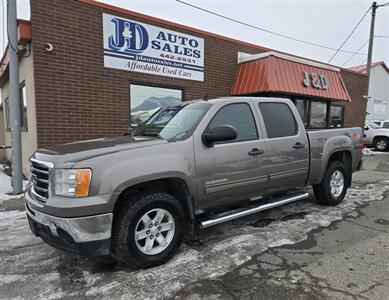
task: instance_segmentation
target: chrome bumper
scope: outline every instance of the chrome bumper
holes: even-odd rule
[[[53,236],[58,237],[59,235],[56,229],[61,229],[68,233],[73,238],[76,243],[90,242],[95,241],[108,239],[111,237],[111,233],[113,214],[111,213],[85,217],[69,218],[62,218],[49,215],[40,212],[34,209],[26,201],[26,212],[30,218],[39,223],[48,227]]]

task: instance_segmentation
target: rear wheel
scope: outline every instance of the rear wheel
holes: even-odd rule
[[[314,193],[316,198],[321,204],[330,205],[336,205],[340,203],[344,198],[346,194],[347,190],[346,179],[346,171],[343,163],[336,161],[331,161],[328,166],[325,173],[322,181],[320,184],[313,186]]]
[[[375,139],[374,143],[374,147],[376,151],[388,151],[389,149],[389,139],[384,137],[379,137]]]
[[[177,250],[181,242],[183,236],[184,220],[184,211],[180,202],[170,194],[159,192],[140,195],[136,194],[123,205],[115,218],[112,240],[112,249],[113,257],[125,263],[135,269],[155,266],[163,263],[170,259]]]

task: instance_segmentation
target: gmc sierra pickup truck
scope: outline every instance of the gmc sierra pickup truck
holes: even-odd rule
[[[70,252],[101,256],[109,256],[134,268],[155,266],[168,260],[177,251],[184,234],[196,234],[197,230],[261,211],[308,198],[309,194],[300,188],[312,186],[316,198],[320,204],[335,205],[342,201],[352,180],[352,173],[358,169],[361,163],[363,140],[361,128],[340,128],[306,131],[294,104],[289,99],[246,97],[230,97],[211,100],[192,101],[161,109],[127,135],[114,138],[104,138],[66,144],[36,151],[31,158],[31,183],[25,193],[26,211],[32,232],[54,247]]]

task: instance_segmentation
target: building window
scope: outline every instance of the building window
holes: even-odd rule
[[[24,82],[19,86],[20,100],[20,106],[21,112],[20,110],[21,118],[21,127],[22,131],[27,131],[28,129],[27,114],[27,96],[25,83]],[[10,119],[10,108],[9,97],[7,97],[4,102],[5,115],[6,119],[6,128],[9,132],[11,130]]]
[[[20,99],[21,117],[21,124],[22,130],[26,131],[28,130],[27,113],[27,93],[25,83],[23,82],[19,87]]]
[[[268,137],[269,138],[276,138],[280,137],[293,136],[297,134],[298,130],[297,126],[296,121],[290,108],[286,104],[282,103],[260,103],[259,106],[265,125]]]
[[[245,141],[254,140],[258,139],[258,135],[256,126],[254,118],[251,109],[248,104],[242,103],[235,104],[230,104],[223,107],[218,111],[209,124],[206,131],[211,130],[216,126],[223,125],[231,125],[236,129],[237,133],[237,138],[232,142],[238,142]]]
[[[307,100],[297,99],[294,101],[298,112],[302,120],[305,127],[307,127],[308,123],[308,109]]]
[[[309,127],[312,128],[323,128],[327,127],[327,104],[326,102],[316,101],[311,101],[310,104],[310,118]]]
[[[4,106],[6,122],[6,130],[9,131],[10,131],[10,124],[9,107],[9,98],[7,97],[4,101]]]
[[[334,105],[332,104],[330,108],[330,112],[328,124],[328,127],[343,127],[343,125],[344,107],[339,105]]]
[[[149,86],[141,84],[130,84],[130,121],[131,127],[135,127],[140,123],[148,119],[148,118],[162,107],[170,106],[183,101],[183,90],[176,88],[171,88],[155,86]]]

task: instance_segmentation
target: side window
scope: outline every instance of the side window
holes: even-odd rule
[[[383,128],[389,129],[389,122],[384,122]]]
[[[296,135],[298,131],[298,128],[294,117],[292,112],[288,106],[284,103],[276,103],[273,102],[269,103],[259,103],[259,107],[264,121],[268,137],[269,138],[274,138],[290,136]]]
[[[230,104],[225,106],[219,110],[209,124],[206,130],[212,130],[213,127],[221,125],[231,125],[237,130],[238,136],[233,142],[245,141],[258,139],[258,135],[256,126],[254,118],[251,109],[248,104],[240,103],[235,104]]]

